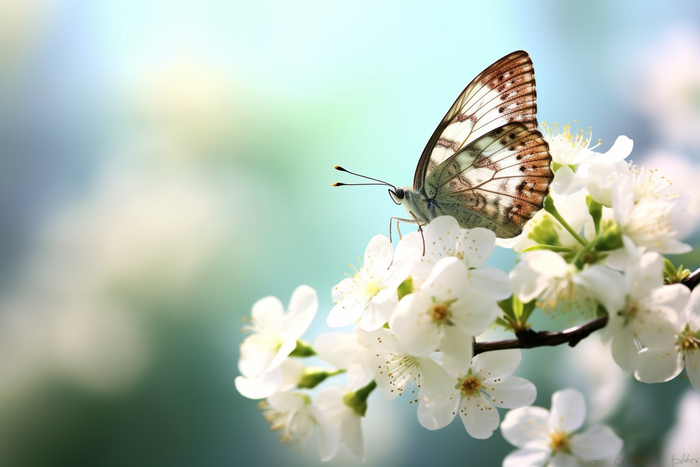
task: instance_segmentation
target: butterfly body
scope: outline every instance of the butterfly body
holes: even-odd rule
[[[508,55],[490,66],[475,78],[456,100],[431,137],[419,160],[412,188],[390,190],[392,199],[406,208],[414,222],[423,225],[442,215],[449,215],[455,218],[462,228],[482,227],[493,230],[499,238],[511,238],[520,234],[525,224],[542,206],[553,176],[548,145],[537,129],[535,84],[532,63],[526,51],[519,51]]]

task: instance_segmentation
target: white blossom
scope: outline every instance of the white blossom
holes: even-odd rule
[[[667,346],[661,346],[657,348],[645,348],[640,351],[637,369],[635,376],[638,380],[648,383],[664,382],[673,379],[682,371],[684,364],[690,381],[693,386],[700,390],[700,288],[695,288],[691,294],[688,305],[675,323],[676,340]]]
[[[620,273],[599,265],[593,265],[580,270],[574,265],[566,263],[562,256],[550,250],[538,250],[526,254],[523,260],[510,273],[511,284],[516,295],[525,303],[537,299],[538,304],[543,310],[548,311],[577,309],[585,316],[594,316],[599,301],[610,313],[618,310],[624,305],[624,297],[619,291],[625,287],[624,279]]]
[[[319,357],[339,369],[346,370],[347,378],[347,386],[351,389],[358,389],[367,385],[374,377],[372,365],[372,334],[362,330],[356,327],[354,333],[326,333],[317,337],[314,344],[314,348]]]
[[[536,388],[532,383],[522,378],[511,376],[521,361],[520,350],[503,350],[484,353],[476,356],[465,373],[459,373],[456,379],[456,384],[451,394],[443,395],[430,391],[420,398],[418,413],[419,422],[426,428],[432,430],[440,429],[452,422],[458,412],[468,434],[477,439],[488,439],[498,427],[500,418],[496,407],[515,408],[530,405],[536,399]]]
[[[299,360],[291,358],[287,358],[278,366],[267,372],[257,376],[248,378],[241,376],[236,377],[234,381],[236,388],[241,395],[250,399],[264,399],[279,391],[282,392],[294,388],[300,381],[304,373],[304,365]]]
[[[398,301],[397,288],[408,275],[407,267],[393,262],[393,248],[388,239],[382,235],[374,236],[365,250],[364,262],[354,276],[346,278],[332,289],[332,296],[335,304],[327,319],[327,324],[332,327],[337,327],[357,323],[363,330],[372,331],[382,327],[389,319]]]
[[[279,366],[282,362],[295,348],[298,340],[308,328],[316,313],[318,306],[318,299],[315,290],[309,286],[301,285],[293,292],[286,315],[282,303],[275,297],[266,297],[253,304],[251,323],[243,327],[244,331],[252,332],[240,346],[240,358],[238,364],[239,371],[247,378],[259,376]]]
[[[620,367],[627,373],[634,373],[638,366],[639,345],[653,349],[668,348],[675,342],[675,328],[678,317],[688,303],[690,293],[687,287],[681,284],[663,285],[663,259],[658,253],[647,252],[631,263],[625,271],[626,286],[618,290],[619,295],[626,293],[626,303],[618,312],[609,314],[609,321],[605,329],[605,340],[610,343],[613,357]]]
[[[610,458],[622,450],[623,442],[608,426],[594,425],[581,434],[573,434],[584,425],[586,410],[585,400],[581,393],[573,389],[566,389],[553,393],[551,412],[541,407],[524,407],[509,411],[501,424],[501,432],[507,441],[520,449],[511,453],[504,459],[503,467],[549,467],[574,466]]]
[[[417,357],[424,357],[439,349],[443,352],[445,365],[451,369],[456,370],[463,368],[463,359],[471,360],[473,339],[493,323],[500,312],[496,299],[506,299],[510,294],[503,294],[498,286],[493,290],[488,289],[490,284],[486,283],[480,288],[469,287],[469,277],[472,271],[468,271],[465,265],[456,257],[446,257],[438,262],[430,275],[417,291],[402,298],[390,320],[389,324],[403,350]]]
[[[365,460],[364,442],[361,424],[361,416],[352,408],[345,404],[344,398],[352,392],[350,389],[336,386],[320,389],[313,403],[315,414],[319,424],[319,449],[322,461],[327,461],[336,456],[341,441],[343,441],[358,458]]]
[[[454,380],[440,364],[429,356],[415,356],[402,349],[395,335],[387,329],[380,329],[373,332],[374,345],[372,345],[375,380],[385,398],[390,399],[403,395],[407,385],[412,382],[417,389],[424,390],[430,390],[442,394],[450,394],[454,385]],[[418,400],[412,396],[411,400]]]
[[[486,287],[490,290],[497,290],[498,295],[510,295],[506,274],[498,269],[490,267],[484,267],[492,255],[496,241],[496,237],[493,231],[483,228],[461,229],[456,219],[450,216],[442,216],[435,218],[429,225],[423,227],[423,235],[419,232],[413,232],[403,237],[397,246],[396,253],[397,258],[410,264],[410,272],[416,286],[426,280],[433,268],[443,257],[457,257],[470,271],[467,283],[475,287]],[[422,254],[425,245],[425,255]]]
[[[257,404],[263,414],[264,419],[269,423],[271,429],[281,431],[279,439],[283,443],[295,442],[302,450],[313,433],[313,429],[317,424],[309,396],[299,393],[278,392],[272,395],[265,400]]]

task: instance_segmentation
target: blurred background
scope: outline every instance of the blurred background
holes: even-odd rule
[[[330,183],[345,179],[331,168],[336,164],[400,185],[410,185],[419,154],[440,119],[464,86],[482,69],[513,50],[527,49],[536,65],[540,121],[590,126],[605,152],[621,133],[634,140],[633,160],[658,168],[678,185],[695,192],[693,215],[700,214],[700,3],[690,0],[674,2],[663,8],[645,8],[633,1],[603,2],[397,2],[109,0],[0,0],[0,466],[142,466],[320,465],[313,439],[302,453],[280,444],[253,401],[242,398],[234,388],[241,322],[257,299],[274,294],[286,304],[300,282],[319,291],[320,309],[306,339],[327,331],[324,318],[331,307],[330,292],[376,233],[386,234],[389,217],[403,213],[379,187],[333,189]],[[626,440],[626,456],[646,459],[647,465],[671,465],[671,453],[678,456],[698,429],[682,428],[700,417],[700,403],[686,378],[661,385],[645,385],[623,376],[593,338],[578,347],[529,350],[518,373],[538,384],[537,404],[548,408],[553,391],[572,386],[586,392],[592,419],[608,422]],[[437,433],[424,430],[415,419],[415,406],[373,395],[364,425],[369,465],[498,465],[511,448],[497,432],[487,441],[472,440],[458,421]],[[509,271],[515,258],[511,251],[497,250],[490,264]],[[331,465],[359,464],[344,447]],[[679,259],[690,269],[700,266],[699,250]],[[541,329],[567,326],[546,318],[536,324]],[[686,241],[700,246],[697,234]]]

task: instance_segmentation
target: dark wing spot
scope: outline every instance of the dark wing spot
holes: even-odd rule
[[[523,172],[527,169],[526,168],[525,166],[521,166],[520,169],[521,172]]]

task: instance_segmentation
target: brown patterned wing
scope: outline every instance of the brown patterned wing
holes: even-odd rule
[[[428,142],[420,158],[414,177],[414,191],[423,188],[426,176],[441,163],[476,139],[494,129],[511,122],[520,122],[529,130],[537,130],[536,107],[536,96],[534,71],[531,59],[525,51],[516,51],[502,58],[484,70],[462,92],[438,126]]]
[[[551,157],[548,150],[548,145],[538,130],[531,131],[521,123],[510,123],[489,132],[443,162],[428,174],[424,188],[427,196],[434,199],[437,215],[450,215],[456,218],[464,228],[483,227],[491,229],[501,238],[510,238],[520,234],[525,224],[541,209],[554,175],[550,168]]]

